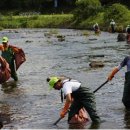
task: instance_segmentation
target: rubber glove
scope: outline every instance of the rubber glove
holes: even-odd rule
[[[114,68],[113,68],[112,72],[109,74],[108,79],[109,81],[112,80],[112,79],[117,72],[119,71],[117,67],[116,67]]]
[[[71,103],[67,102],[65,102],[64,109],[63,107],[60,113],[60,117],[63,118],[65,117],[66,113],[67,113]]]

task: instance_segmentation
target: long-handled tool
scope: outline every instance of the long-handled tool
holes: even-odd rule
[[[97,92],[100,88],[104,86],[109,80],[107,80],[102,84],[98,87],[98,88],[93,91],[93,93]],[[56,124],[63,118],[61,117],[54,123],[54,125],[58,125]],[[67,110],[66,115],[68,112]]]
[[[62,118],[61,116],[53,125],[57,125],[57,124]]]
[[[104,86],[109,80],[107,80],[102,84],[98,87],[98,88],[93,91],[93,93],[97,92],[100,88]]]

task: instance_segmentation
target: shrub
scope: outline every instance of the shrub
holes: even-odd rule
[[[128,20],[129,15],[128,17],[129,13],[128,14],[129,11],[126,6],[122,5],[118,3],[117,3],[115,4],[114,4],[107,9],[106,10],[104,14],[104,20],[106,24],[109,24],[110,20],[113,19],[116,21],[114,22],[121,22],[119,23],[126,21],[124,20]]]
[[[101,7],[101,2],[100,4],[99,0],[77,0],[76,3],[77,8],[75,9],[74,13],[74,17],[77,21],[78,22],[79,22],[88,18],[91,16],[92,16],[96,15],[99,11]]]

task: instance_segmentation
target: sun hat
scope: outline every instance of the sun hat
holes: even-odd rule
[[[54,86],[59,80],[59,78],[57,77],[50,77],[49,83],[50,89],[54,88]]]
[[[8,37],[3,37],[2,39],[2,43],[7,43],[8,41]]]

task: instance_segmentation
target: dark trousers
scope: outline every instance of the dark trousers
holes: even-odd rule
[[[9,64],[11,71],[11,77],[16,81],[18,81],[18,77],[16,71],[16,69],[14,61],[13,61]]]
[[[116,26],[112,25],[111,26],[112,33],[115,33],[115,27]]]
[[[130,108],[130,72],[126,72],[125,74],[125,78],[124,89],[122,101],[124,105],[126,108]]]
[[[98,122],[99,124],[100,120],[100,119],[98,115],[97,114],[96,109],[96,105],[95,98],[94,94],[90,92],[88,88],[82,87],[81,86],[78,90],[72,93],[72,97],[74,98],[74,102],[72,104],[70,108],[68,119],[68,121],[77,113],[78,113],[79,110],[83,107],[85,108],[88,113],[90,117],[93,122]]]

